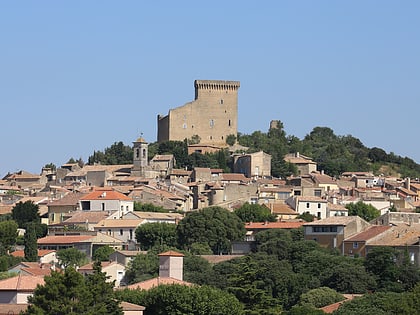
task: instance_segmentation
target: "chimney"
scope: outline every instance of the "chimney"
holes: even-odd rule
[[[159,278],[167,278],[169,277],[183,281],[183,260],[184,254],[174,251],[168,251],[158,255],[159,257]]]
[[[296,152],[296,158],[299,158],[300,157],[300,153],[298,152]]]
[[[407,177],[405,182],[406,188],[406,189],[410,190],[411,185],[411,181],[410,177]]]

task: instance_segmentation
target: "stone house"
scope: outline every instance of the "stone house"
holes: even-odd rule
[[[257,178],[271,176],[271,155],[268,154],[262,151],[253,153],[247,154],[234,155],[234,173],[239,173],[243,174],[248,178],[259,179]]]
[[[312,215],[319,219],[323,219],[327,218],[327,200],[323,199],[319,197],[307,196],[294,196],[286,200],[286,203],[291,206],[294,210],[300,214],[307,212]]]
[[[305,240],[313,240],[319,243],[321,246],[333,249],[336,248],[344,255],[344,240],[355,234],[365,230],[370,226],[369,223],[357,216],[336,216],[305,223],[304,226],[304,236]]]
[[[365,230],[350,237],[345,239],[343,243],[343,255],[353,257],[366,257],[367,251],[367,247],[369,243],[386,231],[391,228],[390,226],[376,225],[372,225]]]
[[[114,190],[105,188],[100,188],[102,189],[97,189],[84,196],[80,200],[80,209],[83,211],[105,211],[112,212],[119,211],[119,217],[121,217],[129,212],[132,212],[134,204],[133,200],[125,195]]]
[[[138,226],[145,221],[142,219],[104,219],[99,222],[94,226],[94,230],[100,233],[104,233],[117,239],[118,239],[124,243],[135,242],[135,231]]]
[[[5,304],[28,304],[28,297],[32,295],[37,285],[44,285],[44,278],[39,276],[31,276],[19,274],[18,276],[13,277],[2,280],[0,280],[0,303]]]
[[[47,205],[48,209],[48,224],[55,224],[60,223],[64,221],[70,217],[70,214],[80,209],[80,205],[79,200],[87,194],[75,192],[73,193],[68,193],[62,198],[58,200],[54,200],[50,201]]]
[[[285,161],[294,165],[297,167],[298,173],[299,175],[303,175],[310,174],[317,171],[317,164],[310,158],[306,156],[302,155],[298,152],[295,153],[287,154],[284,158]]]

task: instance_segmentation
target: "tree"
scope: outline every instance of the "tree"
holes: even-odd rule
[[[108,261],[111,254],[115,252],[115,250],[111,247],[109,245],[105,245],[100,247],[94,251],[93,257],[92,257],[94,261]]]
[[[3,255],[7,253],[16,242],[17,234],[17,230],[18,226],[16,222],[12,220],[7,220],[9,221],[1,221],[0,224],[0,255]]]
[[[271,213],[270,209],[265,206],[258,204],[251,204],[247,202],[233,212],[244,222],[263,222],[267,221],[271,222],[275,222],[276,220],[275,216],[271,214]]]
[[[208,243],[214,253],[217,254],[230,251],[231,241],[243,239],[245,235],[245,229],[244,224],[236,215],[221,207],[207,207],[195,212],[187,214],[185,218],[180,221],[177,227],[177,233],[178,243],[188,248],[194,243]]]
[[[115,280],[111,282],[107,282],[108,277],[102,272],[101,267],[101,261],[96,261],[93,265],[94,273],[87,276],[85,280],[86,286],[89,292],[92,292],[92,300],[89,305],[91,314],[121,314],[123,313],[118,301],[115,296],[114,291]]]
[[[35,202],[32,201],[28,201],[24,202],[18,202],[12,209],[12,216],[13,220],[15,220],[19,227],[20,228],[26,228],[26,224],[30,222],[40,223],[39,206],[33,203]]]
[[[133,159],[133,151],[131,146],[125,145],[121,140],[120,142],[116,142],[109,147],[105,148],[104,152],[98,151],[94,151],[93,155],[89,156],[88,161],[88,165],[92,165],[95,163],[100,163],[106,165],[128,164],[132,163]]]
[[[32,262],[34,262],[38,261],[37,241],[36,230],[36,225],[37,224],[34,223],[30,224],[26,224],[27,228],[24,237],[24,254],[25,260]]]
[[[88,260],[86,254],[80,251],[75,248],[68,248],[66,249],[62,249],[57,251],[57,256],[60,267],[61,266],[65,268],[69,267],[73,267],[74,268],[79,267],[85,264]]]
[[[45,284],[36,288],[33,295],[28,298],[29,304],[27,311],[23,314],[32,315],[46,315],[50,314],[61,315],[70,315],[83,314],[92,315],[96,314],[101,315],[111,314],[116,315],[122,315],[123,313],[112,289],[112,284],[105,282],[106,277],[96,266],[94,274],[85,277],[78,272],[74,268],[70,267],[61,272],[57,272],[53,271],[50,276],[45,277]]]
[[[130,284],[150,279],[158,275],[159,265],[159,259],[155,251],[151,250],[146,254],[139,254],[134,257],[129,263],[126,270],[125,277],[126,282]]]
[[[313,222],[315,218],[316,217],[308,212],[305,212],[297,216],[298,219],[301,219],[307,222]]]
[[[346,298],[343,295],[328,287],[318,287],[320,288],[313,289],[301,295],[299,303],[301,305],[311,306],[316,308],[320,308],[343,300]]]
[[[234,134],[230,134],[226,136],[226,142],[229,146],[233,146],[236,142],[236,136]]]
[[[134,211],[151,212],[169,212],[161,206],[156,206],[150,203],[148,203],[134,202]]]
[[[161,285],[153,288],[147,291],[125,290],[119,291],[118,295],[122,300],[146,306],[145,315],[175,315],[179,314],[188,315],[215,314],[213,315],[238,315],[243,314],[243,306],[233,295],[218,289],[207,286],[188,286],[176,285]]]
[[[56,166],[55,164],[51,162],[51,163],[46,164],[44,167],[45,168],[51,169],[52,171],[56,171]]]
[[[369,204],[367,204],[361,201],[356,202],[358,203],[352,203],[345,205],[348,210],[348,215],[351,216],[358,216],[362,218],[367,221],[370,221],[380,216],[380,211],[378,210],[373,206]]]
[[[156,245],[166,245],[170,247],[176,247],[176,225],[168,223],[145,223],[138,226],[135,232],[137,242],[139,243],[142,250],[148,250],[152,247]]]

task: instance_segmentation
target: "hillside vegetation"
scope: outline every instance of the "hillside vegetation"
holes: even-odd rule
[[[318,169],[332,176],[337,176],[346,171],[370,171],[377,175],[381,174],[392,176],[420,178],[420,165],[410,158],[398,156],[392,152],[388,153],[379,147],[368,148],[358,139],[350,135],[342,136],[336,135],[333,130],[327,127],[316,127],[302,139],[295,136],[286,134],[281,121],[276,121],[267,132],[255,131],[250,135],[239,133],[236,140],[239,144],[248,148],[247,153],[253,153],[261,150],[272,155],[272,175],[276,177],[286,177],[297,172],[296,168],[283,160],[285,154],[298,152],[309,157],[318,164]],[[161,143],[154,142],[149,145],[149,158],[156,154],[174,154],[177,163],[177,167],[190,169],[198,167],[223,168],[227,173],[231,171],[232,161],[226,149],[217,153],[209,154],[194,153],[189,156],[187,148],[189,140],[183,141],[169,141]],[[105,164],[127,164],[132,163],[132,148],[120,142],[116,142],[110,147],[105,149],[104,152],[96,151],[88,158],[88,164],[98,163]]]

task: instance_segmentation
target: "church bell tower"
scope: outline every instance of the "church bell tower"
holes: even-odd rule
[[[133,143],[133,148],[134,152],[133,157],[133,167],[131,173],[132,176],[141,177],[145,177],[145,171],[148,164],[148,143],[142,138],[144,137],[140,137],[135,141]]]

